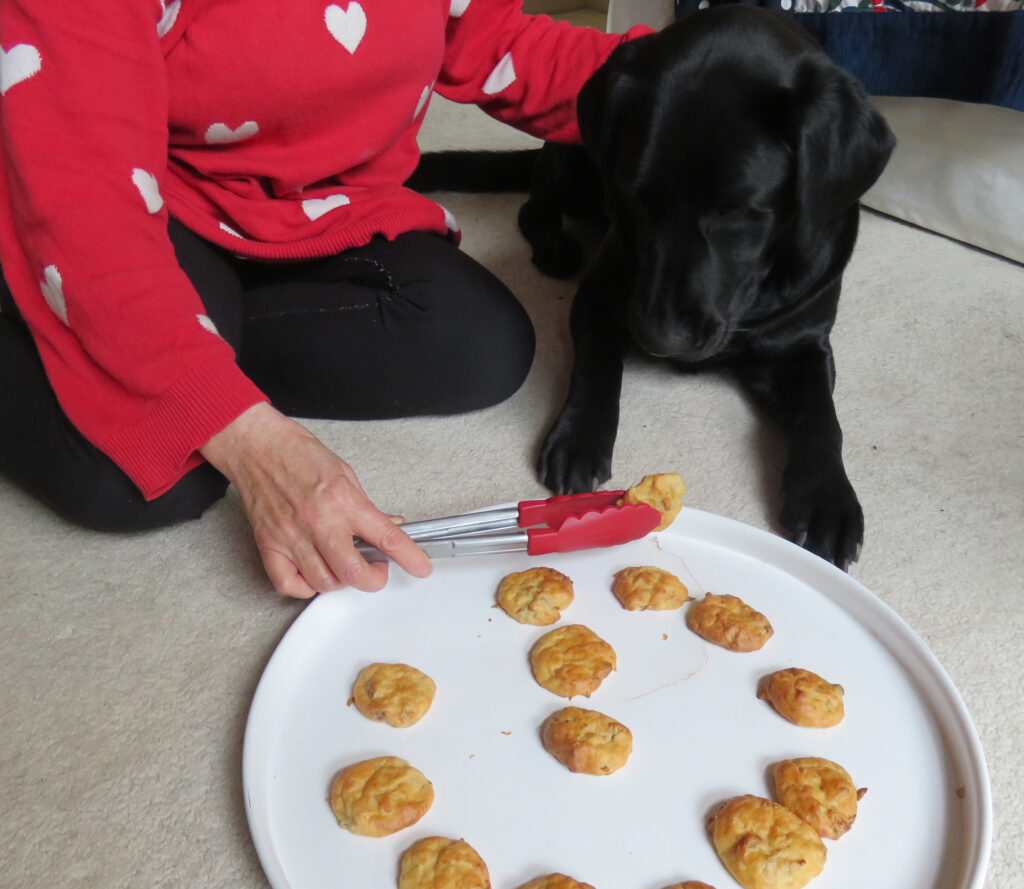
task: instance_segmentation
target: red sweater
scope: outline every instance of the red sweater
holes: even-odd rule
[[[418,162],[416,139],[432,90],[457,102],[476,103],[490,115],[545,140],[578,141],[574,100],[584,81],[625,37],[522,14],[519,0],[78,0],[0,0],[0,264],[65,412],[78,429],[127,473],[147,498],[159,496],[202,459],[196,449],[264,395],[238,370],[231,348],[217,335],[194,289],[176,263],[166,229],[168,212],[204,238],[245,256],[270,260],[314,258],[412,230],[449,232],[450,219],[440,205],[401,186]]]

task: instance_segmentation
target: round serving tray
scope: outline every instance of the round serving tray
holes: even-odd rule
[[[813,889],[982,889],[991,846],[991,794],[983,753],[962,699],[933,655],[901,618],[853,578],[779,537],[719,516],[685,508],[669,529],[621,546],[537,558],[517,554],[438,560],[431,578],[416,581],[395,568],[387,588],[373,595],[347,590],[318,596],[295,621],[269,661],[252,702],[244,741],[243,784],[250,829],[262,864],[273,889],[394,889],[401,852],[421,837],[436,834],[467,839],[488,864],[494,889],[513,889],[542,874],[561,871],[600,889],[658,889],[683,880],[701,880],[721,889],[737,885],[719,861],[706,835],[706,819],[719,803],[737,794],[771,795],[766,769],[780,758],[822,756],[842,764],[866,792],[852,830],[828,846],[828,861]],[[538,728],[547,715],[568,703],[535,684],[528,665],[528,649],[548,628],[519,625],[495,606],[495,589],[504,574],[542,563],[573,579],[576,597],[557,625],[582,622],[613,645],[619,666],[591,697],[570,703],[606,713],[631,727],[635,745],[627,766],[610,776],[572,775],[541,747]],[[669,612],[626,612],[609,591],[614,572],[631,565],[657,565],[679,575],[696,599],[709,592],[735,594],[769,617],[776,633],[759,652],[737,654],[707,643],[686,628],[683,609]],[[332,776],[350,762],[385,754],[406,758],[434,783],[436,803],[417,824],[387,838],[357,837],[339,828],[326,800]],[[420,723],[404,730],[369,721],[348,703],[358,670],[374,661],[411,663],[437,682],[435,703]],[[801,728],[787,722],[755,695],[762,676],[787,666],[803,667],[845,687],[846,718],[834,729]]]

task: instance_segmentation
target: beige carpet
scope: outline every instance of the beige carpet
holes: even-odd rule
[[[229,889],[266,886],[247,828],[242,799],[241,752],[247,708],[267,659],[303,605],[276,597],[263,577],[238,500],[232,495],[195,523],[153,534],[105,536],[70,528],[6,483],[0,482],[0,887],[56,887]],[[1019,266],[872,213],[864,213],[861,238],[846,280],[834,341],[839,371],[836,399],[845,430],[847,467],[867,513],[867,539],[854,575],[906,619],[938,657],[963,695],[983,741],[993,784],[996,824],[989,888],[1022,887],[1024,739],[1022,541],[1024,537],[1023,413],[1024,270]],[[523,389],[505,404],[470,416],[381,423],[314,423],[314,431],[355,466],[366,489],[380,506],[416,519],[543,494],[531,468],[540,435],[561,401],[571,355],[565,318],[574,285],[543,278],[533,268],[513,222],[521,197],[441,195],[463,226],[465,248],[518,292],[536,322],[539,344],[535,365]],[[773,531],[780,457],[775,441],[730,383],[713,377],[680,378],[663,366],[633,364],[627,372],[613,483],[627,486],[649,471],[678,470],[688,482],[687,504]],[[424,141],[428,147],[511,145],[529,142],[478,113],[434,100]],[[374,889],[341,877],[337,886]]]

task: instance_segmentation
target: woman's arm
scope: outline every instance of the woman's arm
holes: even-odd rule
[[[167,231],[168,218],[161,194],[168,149],[168,83],[160,39],[161,5],[153,0],[51,2],[47,0],[0,0],[0,40],[4,54],[0,105],[0,262],[19,310],[32,333],[56,395],[72,423],[130,476],[148,500],[164,492],[202,460],[196,448],[263,396],[238,368],[231,347],[213,330],[200,299],[178,265]]]
[[[477,104],[489,115],[537,137],[556,142],[578,143],[580,138],[576,118],[576,97],[585,82],[620,43],[653,31],[640,25],[623,34],[611,34],[587,27],[574,26],[564,21],[556,22],[546,15],[524,15],[521,0],[463,0],[452,3],[453,11],[448,22],[445,61],[435,89],[452,101]]]

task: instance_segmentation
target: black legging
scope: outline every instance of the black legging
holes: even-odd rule
[[[168,229],[179,263],[198,292],[220,335],[234,347],[241,368],[284,414],[301,417],[355,420],[459,413],[497,404],[516,391],[527,375],[534,352],[534,332],[524,308],[496,277],[440,236],[414,231],[389,242],[384,238],[328,258],[299,263],[271,264],[241,259],[201,239],[173,220]],[[125,531],[153,528],[196,517],[224,494],[228,481],[208,464],[199,465],[159,498],[146,502],[125,474],[73,427],[60,408],[29,333],[0,278],[0,472],[68,520],[92,529]]]

